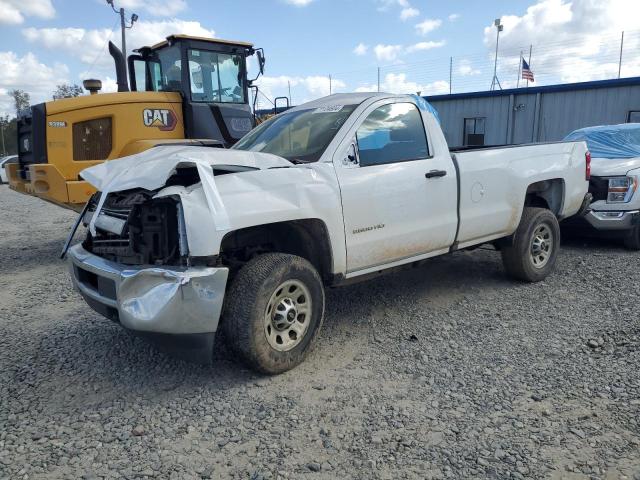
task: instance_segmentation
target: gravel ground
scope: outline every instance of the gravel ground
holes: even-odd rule
[[[169,357],[91,311],[70,287],[65,265],[56,257],[76,214],[12,192],[2,186],[0,190],[0,403],[0,478],[364,478],[493,478],[640,479],[640,331],[637,296],[640,286],[638,255],[614,243],[573,240],[565,243],[556,273],[544,282],[530,286],[505,279],[498,254],[490,251],[463,252],[430,261],[426,266],[328,292],[326,320],[316,348],[301,366],[278,377],[261,377],[240,366],[221,344],[211,366],[192,365]]]

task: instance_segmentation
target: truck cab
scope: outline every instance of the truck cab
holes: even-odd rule
[[[87,80],[83,83],[91,95],[60,99],[34,105],[20,113],[18,120],[18,162],[7,169],[11,188],[79,211],[96,189],[78,176],[81,170],[103,162],[142,152],[150,148],[170,144],[182,144],[230,147],[254,127],[254,119],[249,102],[249,91],[252,81],[247,78],[247,57],[256,54],[260,73],[264,70],[263,49],[255,49],[250,43],[179,35],[173,35],[156,45],[140,48],[126,60],[120,50],[111,41],[108,48],[115,62],[118,92],[98,94],[102,86],[100,80]],[[130,75],[127,79],[127,61]]]

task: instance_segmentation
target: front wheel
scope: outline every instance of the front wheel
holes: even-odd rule
[[[502,249],[502,260],[508,275],[516,279],[528,282],[536,282],[544,279],[554,270],[560,243],[560,230],[557,218],[549,210],[541,208],[525,207],[518,227],[514,235],[513,244]]]
[[[241,268],[228,290],[222,327],[226,338],[233,350],[253,369],[270,374],[282,373],[300,364],[312,346],[323,321],[324,309],[324,291],[321,279],[315,268],[306,260],[295,255],[272,253],[258,256]]]
[[[627,249],[634,250],[640,250],[640,225],[636,225],[636,226],[632,228],[624,239],[624,244]]]

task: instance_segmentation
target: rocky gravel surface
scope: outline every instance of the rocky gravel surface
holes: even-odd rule
[[[221,344],[210,367],[191,364],[170,357],[91,311],[71,288],[65,264],[56,257],[76,214],[13,192],[1,186],[0,197],[0,478],[72,478],[265,479],[288,478],[428,479],[493,478],[640,479],[640,328],[637,299],[640,288],[639,257],[616,243],[575,239],[565,242],[556,274],[534,286],[506,280],[496,251],[463,252],[430,261],[422,267],[328,292],[326,320],[315,349],[303,365],[278,377],[262,377],[240,366]]]

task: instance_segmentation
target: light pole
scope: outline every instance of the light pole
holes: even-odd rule
[[[133,25],[139,18],[137,14],[132,13],[129,25],[126,24],[125,17],[125,12],[124,8],[116,9],[114,5],[114,0],[106,0],[107,4],[111,6],[112,10],[120,16],[121,30],[121,47],[124,58],[126,59],[126,46],[125,29],[130,29]],[[127,66],[126,61],[124,66],[125,72],[125,78],[126,76],[126,70]]]
[[[502,30],[503,32],[503,26],[500,18],[494,20],[494,25],[497,31],[496,42],[495,58],[494,65],[494,71],[490,90],[494,90],[496,85],[501,89],[502,89],[499,81],[497,75],[497,65],[499,42],[499,35]]]

